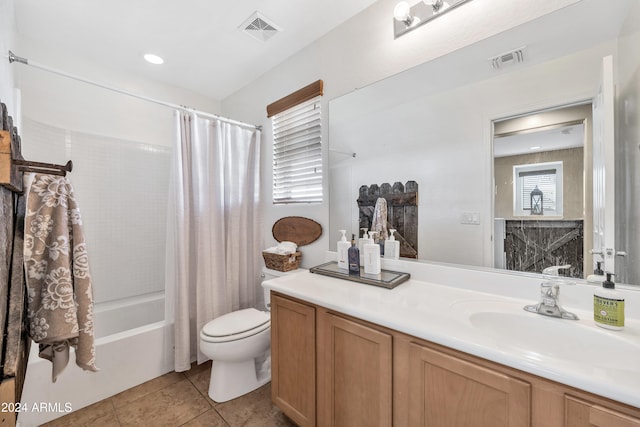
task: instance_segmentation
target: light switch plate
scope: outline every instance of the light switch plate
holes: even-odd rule
[[[463,212],[461,215],[460,219],[460,223],[462,224],[466,224],[479,225],[480,223],[480,213],[476,212]]]

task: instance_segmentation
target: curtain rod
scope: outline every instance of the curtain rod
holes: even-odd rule
[[[55,74],[115,92],[153,103],[164,106],[184,111],[195,113],[201,116],[215,119],[248,128],[254,128],[261,131],[263,126],[250,124],[192,108],[155,99],[109,86],[75,75],[37,63],[16,55],[9,49],[8,56],[9,63],[17,62]]]

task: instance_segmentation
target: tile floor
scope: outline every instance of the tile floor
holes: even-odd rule
[[[101,426],[99,427],[134,426],[196,427],[201,426],[221,427],[250,426],[262,427],[273,426],[291,427],[296,425],[282,414],[280,410],[271,404],[270,383],[246,395],[224,403],[217,403],[210,399],[207,394],[211,364],[209,362],[198,366],[194,365],[191,370],[183,373],[172,372],[127,390],[116,395],[52,421],[43,425],[49,427]]]

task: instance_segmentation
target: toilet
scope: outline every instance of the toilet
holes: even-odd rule
[[[212,360],[211,376],[208,394],[215,402],[224,402],[246,394],[258,388],[271,380],[270,358],[270,311],[261,311],[254,308],[248,308],[229,313],[219,317],[207,323],[200,332],[200,351]],[[295,272],[282,272],[264,268],[262,276],[264,281]],[[269,307],[269,292],[265,289],[265,305]]]

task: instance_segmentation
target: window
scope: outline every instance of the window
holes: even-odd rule
[[[316,91],[311,99],[307,96],[305,100],[300,101],[296,100],[291,102],[292,106],[272,114],[274,144],[273,149],[273,204],[302,203],[317,203],[323,201],[323,184],[321,138],[321,103],[322,85],[320,81],[313,84],[321,90]],[[299,93],[299,91],[267,107],[268,112],[272,106]],[[300,90],[306,90],[309,86]]]
[[[563,162],[551,162],[549,163],[540,163],[514,166],[514,216],[525,216],[532,215],[531,194],[536,188],[542,192],[542,216],[562,216],[563,212],[563,201],[562,188],[563,176],[562,172]]]

